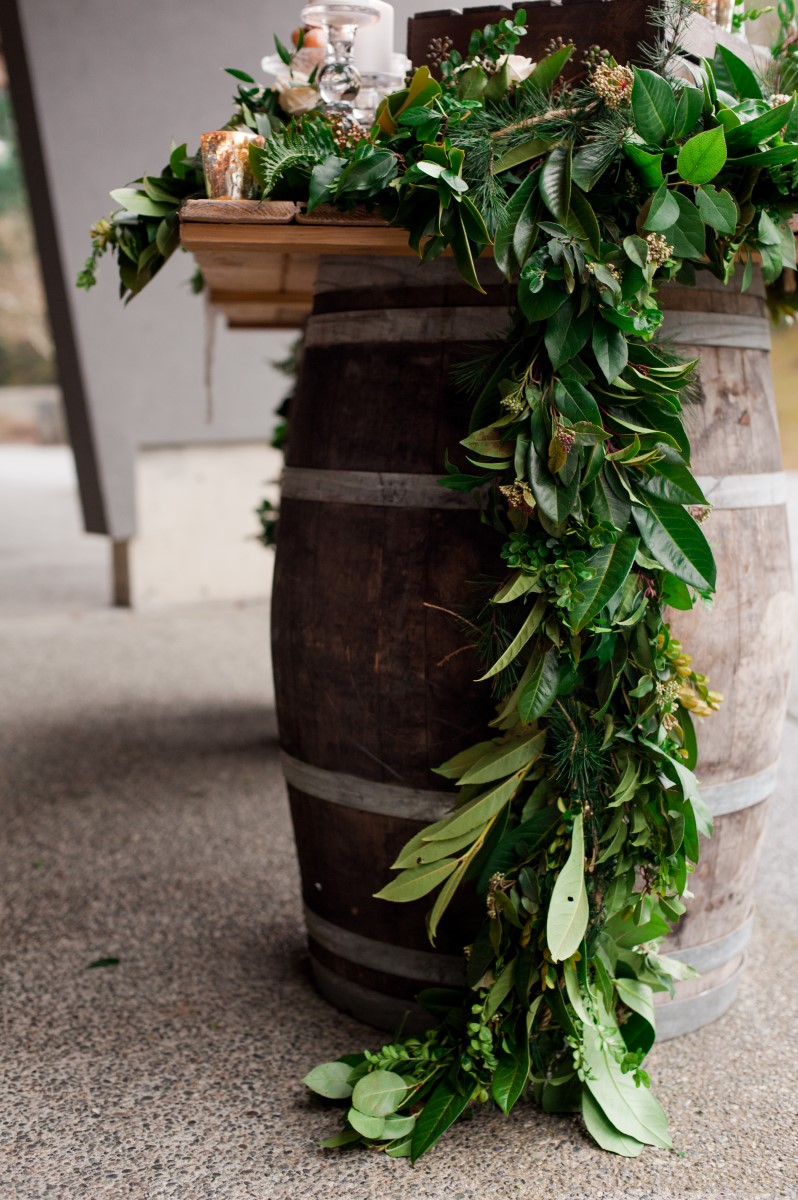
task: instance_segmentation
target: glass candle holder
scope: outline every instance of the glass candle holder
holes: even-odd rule
[[[331,2],[318,1],[305,6],[300,16],[305,25],[325,29],[328,45],[326,63],[319,73],[316,81],[326,112],[336,112],[351,120],[355,100],[362,80],[353,60],[354,45],[358,28],[377,22],[381,16],[378,9],[366,3],[354,4]]]
[[[201,150],[206,189],[209,198],[234,200],[258,198],[259,189],[251,168],[249,158],[250,145],[265,146],[265,138],[248,130],[223,130],[207,132],[201,135]]]
[[[705,16],[726,30],[731,32],[733,27],[733,19],[735,7],[735,0],[704,0],[702,7]]]

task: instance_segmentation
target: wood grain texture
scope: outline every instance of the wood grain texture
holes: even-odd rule
[[[293,201],[211,199],[185,200],[180,212],[180,220],[186,222],[197,221],[209,223],[225,223],[233,221],[245,223],[250,222],[259,224],[268,223],[287,224],[295,220],[299,213],[298,205]]]

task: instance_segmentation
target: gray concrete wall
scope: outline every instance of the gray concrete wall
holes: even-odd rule
[[[233,82],[221,69],[236,66],[258,77],[261,56],[272,51],[272,32],[286,40],[301,10],[272,0],[240,0],[224,5],[215,0],[38,0],[18,0],[51,188],[56,228],[68,285],[89,252],[88,229],[94,220],[114,208],[107,191],[166,163],[171,141],[197,144],[200,133],[229,118]],[[218,330],[215,359],[213,421],[206,422],[203,376],[204,306],[185,286],[194,268],[191,258],[180,253],[145,291],[125,308],[118,301],[115,271],[110,263],[89,295],[69,288],[69,304],[83,370],[90,425],[96,445],[104,513],[88,526],[122,540],[135,532],[134,458],[138,446],[265,439],[272,424],[271,412],[285,385],[267,366],[286,346],[286,334]],[[396,47],[404,50],[407,15],[436,7],[440,0],[401,0],[396,5]]]

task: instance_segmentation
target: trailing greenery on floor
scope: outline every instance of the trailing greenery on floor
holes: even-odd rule
[[[441,46],[440,84],[422,66],[405,89],[387,98],[368,137],[331,126],[320,112],[295,120],[251,158],[267,193],[347,206],[374,204],[408,232],[424,263],[450,247],[462,276],[479,290],[478,255],[488,245],[513,290],[507,337],[462,375],[474,405],[462,465],[448,464],[443,486],[483,495],[483,516],[501,535],[495,590],[475,636],[498,710],[485,739],[438,769],[459,791],[451,815],[425,829],[402,850],[380,898],[399,903],[430,896],[430,940],[459,888],[476,895],[485,920],[467,950],[467,987],[433,990],[420,997],[439,1022],[427,1033],[316,1067],[304,1080],[314,1092],[342,1103],[341,1128],[325,1146],[364,1143],[417,1161],[472,1103],[492,1101],[506,1113],[528,1093],[547,1111],[577,1111],[599,1146],[632,1157],[646,1145],[670,1147],[667,1118],[651,1091],[643,1062],[655,1039],[654,995],[691,971],[661,954],[660,941],[677,921],[710,819],[697,787],[695,718],[708,716],[721,701],[672,635],[664,613],[711,599],[716,567],[701,525],[710,508],[692,472],[684,418],[697,364],[679,360],[657,337],[663,317],[657,289],[668,280],[690,283],[698,266],[729,282],[742,262],[742,287],[749,285],[757,254],[768,281],[795,267],[795,243],[787,221],[795,206],[798,123],[795,102],[727,49],[691,68],[675,43],[691,4],[675,0],[658,13],[663,33],[642,68],[618,64],[605,52],[559,44],[535,65],[515,55],[524,13],[474,35],[467,60]]]

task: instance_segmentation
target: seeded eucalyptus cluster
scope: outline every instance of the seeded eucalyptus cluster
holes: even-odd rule
[[[461,373],[474,400],[463,465],[448,461],[442,486],[483,494],[483,516],[502,536],[501,569],[478,642],[498,703],[488,736],[438,769],[459,791],[453,811],[405,845],[379,898],[400,903],[430,895],[429,940],[460,888],[474,894],[484,919],[466,952],[466,988],[429,990],[419,998],[441,1022],[426,1034],[315,1068],[304,1081],[318,1094],[346,1102],[342,1131],[323,1144],[365,1143],[416,1161],[473,1102],[493,1101],[504,1113],[529,1094],[548,1112],[580,1112],[589,1133],[602,1148],[633,1157],[647,1144],[669,1148],[668,1123],[642,1064],[655,1039],[654,994],[695,973],[661,953],[660,943],[684,911],[683,897],[712,823],[693,774],[697,752],[694,718],[709,716],[721,702],[670,631],[665,612],[711,599],[716,567],[701,525],[711,510],[693,474],[684,419],[697,363],[679,360],[657,336],[664,317],[656,296],[663,281],[693,282],[698,266],[729,282],[741,260],[743,288],[750,282],[755,253],[770,280],[795,265],[795,242],[786,222],[795,196],[798,126],[793,96],[771,96],[744,61],[723,48],[689,72],[680,57],[668,58],[681,74],[623,65],[593,49],[580,83],[559,82],[575,48],[558,45],[521,84],[499,83],[500,58],[450,65],[439,84],[422,68],[405,91],[387,99],[371,137],[345,162],[322,161],[309,172],[309,199],[350,203],[350,180],[382,177],[374,195],[426,261],[450,247],[465,279],[480,287],[475,258],[487,243],[514,293],[509,332],[492,353]]]

